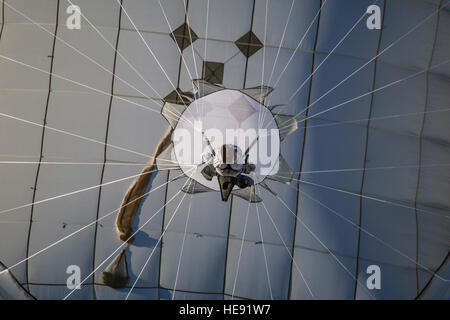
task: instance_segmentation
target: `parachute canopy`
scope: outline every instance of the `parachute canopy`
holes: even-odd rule
[[[380,8],[381,29],[367,27],[367,9],[375,0],[276,0],[173,0],[167,1],[147,0],[20,0],[0,2],[0,260],[6,269],[0,273],[0,294],[5,298],[30,296],[40,299],[378,299],[448,298],[448,260],[450,233],[450,152],[449,107],[450,97],[450,6],[448,0],[387,0],[374,3]],[[253,108],[252,124],[263,109],[267,126],[277,128],[280,139],[278,162],[251,196],[235,193],[224,203],[215,192],[196,192],[204,186],[192,183],[170,156],[160,158],[133,223],[134,243],[122,242],[116,234],[116,216],[129,186],[149,161],[168,127],[182,124],[177,117],[189,117],[187,106],[202,117],[215,116],[201,109],[202,98],[213,108],[217,101],[209,99],[227,90],[244,90],[244,96],[231,91],[229,105],[240,99],[246,103],[236,105],[236,114],[245,117]],[[381,289],[367,287],[367,280],[376,269],[381,272]],[[119,289],[105,283],[104,270],[123,278]],[[232,121],[235,127],[240,122],[231,115],[202,124],[218,126]],[[80,28],[76,28],[76,10],[66,11],[73,4],[80,8]],[[77,290],[77,278],[83,281]]]

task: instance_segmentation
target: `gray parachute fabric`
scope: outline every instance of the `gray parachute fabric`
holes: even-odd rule
[[[34,300],[34,297],[29,294],[20,284],[4,265],[0,261],[0,300]]]
[[[448,279],[450,279],[450,259],[448,254],[443,264],[439,267],[436,273],[432,275],[431,280],[422,290],[417,299],[424,300],[450,300],[450,286],[448,283]]]

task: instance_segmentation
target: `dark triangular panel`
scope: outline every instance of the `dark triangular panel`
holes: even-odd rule
[[[205,80],[199,79],[195,79],[197,80],[193,80],[194,85],[196,92],[197,90],[196,98],[200,98],[212,93],[222,90],[224,90],[224,87],[212,84]]]
[[[224,70],[224,64],[219,62],[204,61],[203,66],[202,78],[206,81],[216,84],[222,84],[223,80]]]
[[[115,259],[110,263],[102,273],[102,282],[106,285],[113,288],[124,288],[129,280],[127,264],[126,257],[126,249],[123,249],[119,255],[117,255]]]
[[[268,191],[272,194],[276,196],[278,194],[271,189],[270,188],[264,181],[262,181],[259,183],[257,184],[259,185]]]
[[[294,116],[290,115],[274,114],[274,118],[276,122],[279,129],[280,141],[284,140],[286,137],[294,132],[298,129],[298,124],[296,119]]]
[[[291,181],[293,177],[293,171],[290,167],[289,165],[284,158],[280,155],[274,167],[267,177],[267,179],[273,180],[287,184],[289,184]]]
[[[186,48],[191,44],[191,40],[192,38],[192,43],[196,41],[198,37],[194,31],[185,23],[184,24],[175,29],[170,35],[171,37],[176,43],[182,52],[185,48]]]
[[[201,184],[200,184],[193,179],[191,178],[190,177],[187,183],[186,183],[182,189],[183,192],[190,194],[194,194],[208,192],[213,191],[215,191]]]
[[[262,201],[262,200],[259,196],[255,194],[254,189],[253,187],[248,187],[244,189],[239,189],[232,191],[232,194],[243,199],[248,201],[252,203],[257,203]]]
[[[187,105],[191,103],[193,101],[194,97],[192,93],[187,91],[188,92],[180,90],[182,89],[176,89],[178,90],[174,90],[166,96],[163,100],[170,103]]]
[[[274,89],[271,87],[264,85],[256,87],[239,90],[259,102],[262,103],[265,97],[271,93]]]
[[[235,44],[244,55],[248,58],[250,57],[263,47],[263,45],[259,39],[257,37],[252,31],[249,31],[249,32],[242,36],[242,37],[235,41]]]

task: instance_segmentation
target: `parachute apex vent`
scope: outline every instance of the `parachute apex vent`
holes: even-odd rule
[[[182,170],[186,176],[190,178],[189,183],[182,188],[183,192],[194,194],[212,191],[220,192],[222,201],[228,201],[231,194],[251,202],[261,202],[261,198],[255,194],[255,187],[266,179],[289,184],[294,173],[280,153],[280,142],[298,129],[297,121],[293,115],[275,113],[271,110],[284,105],[276,104],[269,107],[264,104],[264,99],[273,92],[274,88],[264,85],[242,89],[231,89],[197,78],[193,83],[193,95],[195,100],[187,106],[176,104],[165,103],[162,113],[173,129],[172,143],[158,158],[156,162],[159,170],[175,168]],[[264,183],[260,186],[271,194],[277,194]]]

